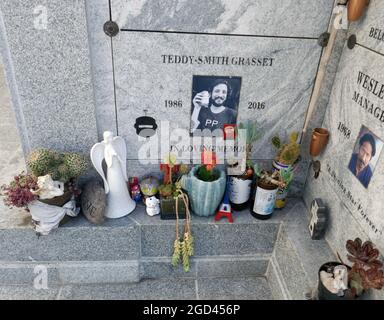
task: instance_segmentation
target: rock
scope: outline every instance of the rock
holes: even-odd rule
[[[104,221],[104,214],[106,207],[106,196],[105,191],[102,184],[100,180],[93,180],[88,182],[83,189],[81,197],[81,207],[82,211],[85,216],[91,223],[98,224],[102,224]]]

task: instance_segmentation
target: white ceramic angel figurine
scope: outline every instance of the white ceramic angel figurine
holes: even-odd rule
[[[109,131],[105,131],[103,135],[104,139],[103,141],[94,145],[91,150],[90,154],[93,165],[103,179],[105,192],[107,195],[107,207],[104,215],[108,218],[119,218],[127,215],[135,209],[136,201],[132,200],[128,191],[127,182],[128,181],[126,169],[126,145],[124,139],[118,136],[113,137],[113,133]],[[106,177],[102,165],[103,160],[104,158],[107,166]]]

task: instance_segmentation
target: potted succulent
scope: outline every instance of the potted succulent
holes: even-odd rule
[[[258,128],[258,122],[249,120],[246,122],[239,124],[238,129],[246,130],[246,158],[244,159],[246,163],[245,167],[245,171],[238,175],[231,175],[229,178],[229,198],[231,206],[234,210],[242,210],[246,208],[248,204],[250,198],[252,185],[254,176],[254,171],[253,164],[251,160],[251,153],[253,144],[262,136],[261,132]],[[234,164],[229,163],[229,167]],[[239,165],[237,162],[233,165]]]
[[[89,165],[84,156],[77,153],[60,153],[56,151],[48,149],[38,149],[31,152],[27,158],[27,165],[33,175],[40,181],[40,185],[52,184],[50,178],[55,182],[53,186],[64,189],[62,195],[54,196],[50,198],[49,195],[44,197],[39,196],[39,201],[43,202],[50,205],[62,206],[69,201],[74,193],[76,193],[76,180],[88,170]],[[36,195],[40,193],[38,188]]]
[[[318,288],[318,296],[320,300],[339,300],[362,299],[370,289],[374,289],[381,290],[384,286],[384,276],[383,263],[378,259],[380,254],[378,249],[376,249],[371,241],[362,242],[359,237],[354,240],[348,240],[346,244],[346,248],[349,254],[347,256],[348,260],[353,263],[352,266],[345,265],[339,257],[340,262],[329,262],[322,265],[319,270],[318,275],[319,279]]]
[[[75,153],[59,153],[55,151],[47,149],[39,149],[32,152],[27,159],[27,163],[30,173],[28,174],[22,173],[14,178],[9,185],[2,186],[2,190],[5,197],[4,201],[6,205],[10,206],[23,207],[31,213],[32,219],[37,233],[45,235],[49,233],[52,229],[56,228],[65,216],[76,216],[79,210],[73,197],[78,195],[77,183],[76,179],[88,169],[88,163],[82,155]]]
[[[182,165],[177,165],[177,169],[175,169],[176,163],[176,155],[170,154],[160,166],[164,172],[163,183],[159,187],[160,201],[160,205],[161,209],[160,214],[161,219],[176,219],[176,205],[178,202],[178,214],[180,219],[185,219],[186,215],[186,209],[184,201],[177,201],[181,195],[179,191],[180,185],[179,178],[180,180],[180,175],[187,174],[189,169],[187,165],[181,164]]]
[[[278,136],[274,136],[272,139],[272,144],[277,150],[277,154],[275,158],[272,163],[274,170],[285,170],[280,173],[286,175],[284,179],[286,183],[284,189],[280,188],[278,189],[276,197],[275,208],[283,208],[285,205],[290,183],[293,179],[296,168],[295,164],[298,160],[300,156],[300,145],[301,144],[297,143],[298,137],[298,132],[292,132],[289,137],[289,141],[283,144]]]
[[[252,203],[251,210],[251,214],[256,218],[264,220],[270,218],[274,210],[277,191],[286,187],[286,182],[284,181],[285,175],[283,172],[284,169],[272,171],[263,170],[257,164],[254,166],[257,179],[256,190],[254,203]]]
[[[209,216],[214,215],[223,197],[226,185],[226,175],[223,170],[219,170],[216,166],[216,156],[214,152],[208,151],[204,151],[202,154],[202,165],[194,167],[187,175],[183,175],[181,179],[181,185],[183,189],[187,191],[193,213],[200,216]]]

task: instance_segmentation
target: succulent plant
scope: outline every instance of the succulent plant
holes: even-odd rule
[[[220,176],[220,172],[216,167],[215,169],[216,163],[216,156],[215,152],[209,151],[203,151],[201,155],[201,159],[202,165],[198,168],[196,172],[196,176],[201,180],[203,181],[210,182],[217,180]]]
[[[83,155],[81,155],[77,153],[66,153],[64,154],[63,155],[63,164],[68,168],[69,172],[69,177],[74,178],[78,177],[84,173],[87,169],[88,167],[88,163]]]
[[[280,163],[283,164],[287,165],[291,165],[299,158],[300,154],[300,146],[297,142],[298,136],[298,132],[294,132],[290,134],[289,142],[282,144],[280,138],[276,136],[272,138],[272,143],[274,147],[278,149],[278,152],[275,160]]]
[[[159,186],[159,192],[162,197],[167,198],[172,196],[175,190],[175,186],[172,184],[163,184]]]
[[[4,197],[4,204],[12,208],[13,207],[27,208],[28,203],[38,198],[30,191],[37,189],[37,179],[34,175],[22,173],[14,177],[14,178],[9,185],[3,185],[0,189],[1,193]]]
[[[63,182],[67,182],[73,178],[77,178],[86,171],[88,167],[88,163],[82,155],[75,153],[61,153],[48,149],[36,149],[28,157],[27,164],[32,173],[36,177],[43,176],[49,174],[53,180],[59,180]]]
[[[48,172],[52,171],[52,168],[56,166],[58,162],[58,153],[52,150],[46,149],[37,149],[30,153],[27,159],[27,164],[31,171],[33,175],[37,177],[46,175]]]
[[[360,238],[356,238],[354,241],[348,240],[346,244],[346,248],[349,254],[347,256],[348,260],[363,267],[382,268],[383,264],[380,260],[376,259],[379,257],[379,250],[374,247],[371,241],[367,241],[363,243]]]
[[[374,246],[371,241],[362,242],[360,238],[356,238],[355,240],[348,240],[346,246],[348,253],[348,260],[354,263],[348,274],[349,281],[349,285],[352,291],[352,293],[358,296],[364,291],[372,288],[377,289],[382,289],[384,286],[384,278],[383,263],[378,258],[380,253]]]

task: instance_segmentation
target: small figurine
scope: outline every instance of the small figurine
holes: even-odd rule
[[[129,178],[129,188],[130,194],[133,200],[137,202],[137,203],[142,201],[142,197],[137,177],[131,177],[133,178]]]
[[[145,201],[146,207],[146,211],[149,216],[153,216],[159,214],[160,214],[160,200],[154,196],[150,196],[152,197],[147,197]]]

